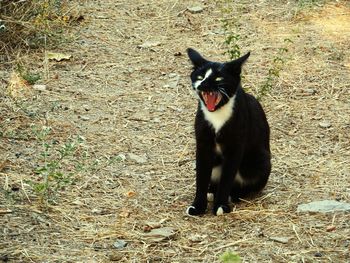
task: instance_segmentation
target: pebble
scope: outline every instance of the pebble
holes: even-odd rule
[[[113,243],[113,247],[117,249],[121,249],[127,246],[127,242],[123,240],[118,240]]]
[[[86,116],[80,116],[80,119],[84,121],[86,121],[90,120],[90,118]]]
[[[316,201],[304,204],[300,204],[297,208],[297,212],[313,212],[326,213],[342,211],[346,212],[350,212],[350,203],[340,202],[333,200],[323,200],[319,201]]]
[[[328,128],[332,126],[332,124],[328,121],[321,121],[320,123],[319,121],[319,126],[322,128]]]
[[[193,14],[197,13],[201,13],[204,9],[203,7],[199,6],[192,6],[194,7],[189,7],[187,8],[189,12]]]

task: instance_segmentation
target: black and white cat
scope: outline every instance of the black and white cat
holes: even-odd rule
[[[233,61],[225,63],[211,62],[202,57],[196,50],[188,48],[187,53],[195,68],[191,74],[192,87],[198,96],[199,101],[195,124],[196,148],[196,192],[194,201],[187,211],[188,215],[197,215],[205,213],[207,208],[208,194],[212,193],[214,198],[213,213],[219,215],[230,212],[229,204],[229,197],[235,201],[250,194],[261,190],[266,186],[271,169],[271,163],[269,139],[270,135],[269,126],[264,112],[259,102],[251,95],[245,93],[241,86],[241,69],[243,64],[251,53],[249,53]]]

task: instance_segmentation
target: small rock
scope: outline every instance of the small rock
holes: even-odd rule
[[[197,13],[201,13],[204,9],[203,7],[199,6],[191,6],[193,7],[188,7],[187,9],[189,12],[193,14]]]
[[[74,204],[80,206],[84,205],[84,203],[79,200],[76,200],[72,202]]]
[[[170,73],[169,76],[170,80],[168,84],[163,85],[164,88],[173,88],[173,89],[177,87],[180,80],[180,76],[178,74],[174,73]]]
[[[176,234],[175,230],[171,227],[161,227],[163,228],[152,229],[150,232],[143,234],[144,238],[149,241],[154,242],[159,242],[168,239],[172,238]]]
[[[80,116],[80,119],[84,121],[86,121],[90,120],[90,118],[86,116]]]
[[[90,211],[94,214],[101,214],[102,212],[102,210],[100,209],[95,208]]]
[[[188,238],[191,242],[196,243],[198,243],[204,241],[204,239],[208,236],[206,235],[194,234],[188,237]]]
[[[350,212],[350,204],[348,203],[340,202],[332,200],[324,200],[320,201],[316,201],[305,204],[298,205],[297,210],[297,212],[317,212],[326,213],[339,211]]]
[[[158,46],[162,43],[161,42],[155,41],[154,42],[150,41],[148,41],[144,42],[144,43],[137,46],[139,48],[150,48]]]
[[[174,73],[170,73],[169,76],[169,78],[173,78],[178,77],[178,74]]]
[[[90,111],[91,109],[89,105],[83,105],[84,110],[86,111]]]
[[[128,153],[127,155],[129,159],[137,163],[142,164],[146,163],[147,161],[147,160],[146,156],[140,156],[132,153]]]
[[[127,246],[127,242],[123,240],[118,240],[113,243],[113,247],[117,249],[121,249]]]
[[[284,244],[287,244],[289,242],[290,238],[286,237],[269,237],[270,240],[273,241]]]
[[[313,255],[316,257],[322,257],[323,255],[321,254],[323,253],[317,252]]]
[[[332,126],[330,122],[328,121],[321,121],[320,123],[319,121],[319,126],[322,128],[328,128]]]
[[[46,89],[46,85],[40,84],[35,84],[34,86],[33,84],[33,89],[39,91],[45,91]]]
[[[305,91],[303,92],[309,95],[313,95],[316,94],[316,90],[309,88],[307,89],[302,90]]]

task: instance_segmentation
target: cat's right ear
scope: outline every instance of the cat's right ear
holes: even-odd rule
[[[197,51],[191,48],[188,48],[187,51],[188,57],[189,57],[191,61],[194,66],[194,68],[198,68],[202,66],[207,63],[208,63],[208,60],[204,59]]]

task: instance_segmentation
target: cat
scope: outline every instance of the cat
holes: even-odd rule
[[[250,55],[250,52],[243,56],[230,62],[222,63],[209,61],[194,49],[188,48],[187,53],[193,65],[191,76],[192,86],[199,101],[195,122],[196,154],[196,191],[194,201],[185,211],[190,215],[200,215],[206,212],[209,194],[213,196],[213,215],[220,215],[230,212],[229,199],[236,201],[243,197],[261,191],[267,183],[271,171],[270,130],[264,111],[258,100],[243,90],[241,84],[241,68]]]

